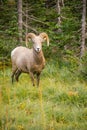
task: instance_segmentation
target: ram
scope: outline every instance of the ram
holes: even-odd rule
[[[14,80],[14,75],[17,82],[19,78],[19,77],[21,74],[22,73],[28,73],[30,75],[33,85],[34,86],[35,86],[34,75],[36,75],[37,79],[37,86],[39,86],[40,76],[41,73],[45,66],[45,60],[44,55],[42,49],[42,44],[46,39],[48,47],[49,45],[49,39],[48,35],[44,32],[40,33],[39,35],[37,35],[33,33],[28,33],[26,36],[26,46],[28,45],[27,42],[28,44],[28,39],[30,39],[33,43],[33,47],[30,49],[26,47],[21,46],[17,47],[16,48],[12,50],[11,54],[12,68],[12,74],[11,76],[12,80],[12,84]]]

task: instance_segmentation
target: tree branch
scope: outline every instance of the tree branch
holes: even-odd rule
[[[25,24],[23,21],[23,26],[24,26],[29,29],[35,32],[36,33],[38,33],[38,31],[30,26]]]
[[[50,26],[48,24],[39,20],[35,17],[34,16],[30,17],[30,16],[25,14],[24,11],[22,11],[23,15],[29,19],[33,20],[34,21],[38,22],[47,26]]]

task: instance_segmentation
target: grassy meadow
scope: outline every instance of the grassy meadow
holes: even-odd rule
[[[59,69],[58,65],[48,63],[43,71],[41,75],[40,86],[39,88],[35,87],[33,87],[31,81],[30,77],[26,74],[22,74],[19,79],[19,83],[15,82],[12,86],[10,75],[11,77],[11,67],[7,67],[3,66],[3,67],[0,71],[0,130],[86,130],[87,128],[87,85],[86,83],[79,80],[79,78],[70,72],[67,67],[63,67]]]

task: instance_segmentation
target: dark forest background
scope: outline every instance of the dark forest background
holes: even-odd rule
[[[58,62],[59,66],[59,67],[64,66],[68,67],[72,71],[74,72],[80,68],[83,75],[87,76],[86,75],[87,69],[86,71],[87,62],[86,64],[87,58],[86,50],[87,42],[87,24],[85,24],[86,23],[87,19],[86,14],[86,1],[84,0],[33,0],[17,0],[0,0],[0,62],[7,61],[10,59],[10,54],[13,48],[14,48],[19,45],[21,45],[25,46],[25,36],[27,32],[32,32],[38,34],[41,32],[46,32],[48,35],[50,39],[50,45],[49,49],[44,43],[43,48],[44,54],[46,58],[48,61],[52,61],[52,63]],[[20,20],[19,22],[20,13],[19,8],[21,7],[22,9],[21,15],[22,19],[22,23]],[[21,34],[19,34],[20,32],[20,25],[21,27]],[[85,21],[85,23],[84,24],[84,19]]]

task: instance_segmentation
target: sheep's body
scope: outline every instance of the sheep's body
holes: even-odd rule
[[[31,72],[35,73],[33,72],[42,72],[40,71],[44,68],[45,62],[45,61],[42,51],[40,53],[36,53],[33,49],[29,49],[25,47],[23,47],[21,46],[16,48],[12,51],[11,56],[11,57],[13,65],[13,69],[17,68],[17,69],[22,71],[23,72],[27,73]]]
[[[36,74],[37,78],[37,86],[39,86],[40,75],[43,68],[44,68],[45,64],[45,60],[41,47],[41,43],[38,44],[37,41],[35,44],[32,49],[29,49],[25,47],[20,46],[15,48],[11,53],[12,69],[12,81],[13,83],[14,76],[14,74],[16,79],[18,82],[18,79],[21,73],[24,72],[22,73],[26,73],[30,74],[31,80],[32,78],[33,85],[35,85],[34,80],[34,74]],[[36,47],[36,44],[37,42],[37,45]],[[38,48],[37,47],[38,46]]]

